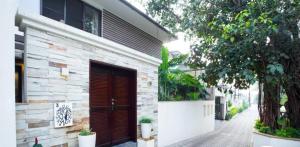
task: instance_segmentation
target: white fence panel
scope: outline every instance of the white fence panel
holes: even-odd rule
[[[215,113],[214,100],[205,101],[199,100],[201,101],[189,101],[167,102],[159,102],[158,107],[158,147],[162,147],[173,144],[177,142],[185,140],[214,130],[215,120],[214,122]]]

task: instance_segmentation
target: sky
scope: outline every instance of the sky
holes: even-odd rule
[[[183,33],[179,33],[175,35],[178,37],[178,38],[179,39],[168,43],[165,43],[164,46],[166,46],[169,50],[170,51],[178,51],[184,54],[186,54],[190,52],[190,44],[188,40],[187,42],[184,38],[184,34]],[[146,9],[145,8],[141,3],[144,3],[148,0],[126,0],[129,2],[137,8],[143,12],[146,13]]]

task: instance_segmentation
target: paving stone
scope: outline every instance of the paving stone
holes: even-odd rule
[[[251,147],[251,145],[253,126],[255,121],[258,117],[257,107],[258,106],[254,105],[247,110],[241,113],[237,114],[238,116],[233,118],[229,121],[216,121],[216,125],[215,130],[209,133],[189,139],[173,144],[167,147]]]

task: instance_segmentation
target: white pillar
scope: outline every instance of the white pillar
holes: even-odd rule
[[[0,147],[16,147],[16,128],[15,107],[15,87],[14,74],[15,64],[14,38],[14,30],[16,7],[16,0],[1,0],[0,19],[1,19],[0,28],[0,87]]]

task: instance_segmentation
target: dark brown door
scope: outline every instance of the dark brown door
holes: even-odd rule
[[[96,142],[97,146],[110,146],[132,140],[132,142],[136,140],[136,78],[136,72],[125,69],[122,69],[114,67],[92,63],[91,65],[90,86],[90,123],[92,130],[97,133],[97,137]]]

